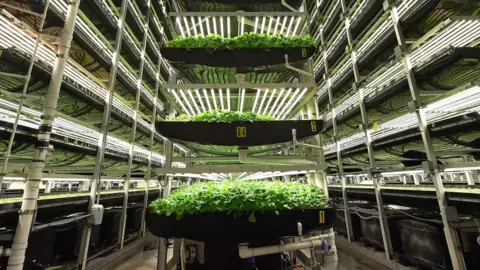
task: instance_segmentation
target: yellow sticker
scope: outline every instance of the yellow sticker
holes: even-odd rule
[[[306,49],[302,49],[302,57],[305,58],[307,57],[307,50]]]
[[[320,224],[324,224],[325,222],[325,213],[322,209],[320,212],[319,210],[319,222]]]
[[[311,121],[311,128],[312,132],[316,132],[317,130],[316,126],[316,122],[315,121]]]
[[[236,130],[236,136],[239,137],[246,137],[246,127],[237,127]]]
[[[375,132],[378,131],[378,122],[374,122],[373,125],[373,129]]]

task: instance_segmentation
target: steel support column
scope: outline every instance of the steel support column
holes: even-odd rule
[[[443,223],[445,236],[453,269],[458,270],[466,269],[466,267],[457,233],[451,223],[458,222],[450,217],[447,213],[448,205],[442,180],[441,173],[438,166],[430,132],[423,110],[422,111],[423,104],[421,104],[420,95],[409,53],[407,49],[406,42],[397,9],[398,8],[387,0],[384,3],[384,8],[390,12],[391,17],[397,39],[398,46],[395,50],[396,56],[400,58],[403,64],[405,71],[412,99],[410,107],[414,108],[428,160],[428,177],[432,179],[435,187],[436,195]]]
[[[2,189],[2,185],[7,168],[16,132],[21,115],[23,106],[26,98],[20,98],[18,106],[18,110],[15,118],[10,136],[6,151],[3,154],[3,164],[0,173],[0,194]],[[22,92],[22,97],[26,97],[29,84],[39,45],[40,41],[40,36],[38,36],[36,40],[30,61],[29,67],[26,75],[24,84]],[[49,7],[50,0],[46,0],[45,4],[44,11],[41,16],[40,20],[40,24],[37,32],[42,34],[45,21]]]
[[[131,130],[130,141],[129,140],[130,145],[129,152],[126,175],[124,183],[124,193],[119,233],[118,242],[117,244],[119,249],[123,249],[127,217],[128,197],[129,190],[131,178],[131,168],[132,170],[134,152],[136,135],[137,127],[137,119],[141,100],[142,84],[145,63],[146,49],[148,41],[149,21],[150,23],[151,11],[150,6],[151,0],[149,0],[147,4],[148,8],[147,13],[143,27],[144,34],[142,43],[142,47],[140,60],[140,64],[136,88],[136,95],[133,118],[133,122]]]
[[[90,187],[90,195],[88,207],[88,211],[91,211],[91,208],[95,201],[98,205],[100,201],[100,190],[99,188],[102,174],[104,155],[107,142],[108,132],[108,127],[110,120],[111,111],[115,89],[118,67],[122,45],[125,20],[128,10],[128,6],[129,0],[122,0],[120,15],[117,30],[115,42],[115,49],[113,53],[112,65],[111,65],[105,103],[103,112],[99,143],[96,155],[96,161],[93,175]],[[91,225],[87,223],[83,226],[82,238],[77,264],[77,269],[84,270],[86,268],[91,231]]]
[[[43,170],[45,166],[45,162],[49,149],[50,137],[51,133],[63,78],[65,67],[66,66],[75,27],[75,22],[79,8],[80,0],[70,1],[66,16],[64,27],[59,36],[60,38],[55,61],[49,86],[44,102],[43,111],[33,158],[31,162],[27,179],[24,189],[22,204],[19,213],[19,218],[12,246],[7,268],[9,270],[19,270],[23,269],[25,254],[28,244],[29,233],[33,225],[34,217],[36,210],[39,191],[39,187],[43,174]]]
[[[145,175],[146,186],[145,187],[144,203],[143,207],[142,216],[141,231],[140,233],[141,237],[144,237],[146,232],[145,215],[147,209],[149,190],[149,184],[152,179],[151,174],[152,176],[152,158],[153,148],[156,130],[155,125],[157,114],[157,106],[158,94],[160,85],[160,81],[159,76],[160,78],[161,64],[161,56],[159,56],[157,66],[158,66],[156,76],[157,80],[155,86],[154,100],[150,130],[150,135],[148,149],[149,151],[147,169]]]
[[[168,239],[164,238],[159,238],[158,243],[157,269],[158,270],[165,270],[167,261],[167,249]],[[165,163],[164,168],[172,168],[173,147],[173,142],[165,138],[164,145]],[[168,198],[170,194],[171,186],[171,182],[170,176],[164,175],[165,185],[163,188],[162,197],[164,199]]]
[[[322,52],[323,56],[325,73],[324,78],[327,84],[329,101],[329,109],[331,109],[333,130],[336,147],[338,167],[338,176],[341,182],[342,188],[342,194],[345,211],[345,219],[347,222],[347,235],[349,241],[353,241],[353,232],[351,224],[350,213],[348,203],[347,191],[346,191],[343,167],[343,163],[341,151],[341,146],[338,140],[338,133],[336,119],[334,104],[334,100],[330,75],[329,65],[328,61],[327,52],[327,44],[325,40],[323,29],[323,24],[320,28],[320,36]]]
[[[354,40],[351,30],[350,19],[348,15],[349,11],[345,0],[341,0],[342,15],[347,36],[348,46],[347,50],[350,54],[352,62],[352,67],[355,81],[353,85],[354,90],[357,90],[359,94],[359,105],[361,113],[362,123],[360,128],[365,133],[366,143],[370,164],[370,168],[367,175],[369,179],[373,181],[375,189],[375,194],[382,236],[386,256],[389,260],[393,251],[388,223],[385,212],[383,203],[383,199],[381,190],[381,186],[377,183],[376,179],[379,175],[376,175],[376,162],[369,129],[368,128],[368,115],[364,99],[362,87],[360,85],[361,77],[357,62]]]

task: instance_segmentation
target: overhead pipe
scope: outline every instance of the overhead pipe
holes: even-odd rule
[[[317,165],[316,162],[307,160],[290,159],[280,160],[276,158],[267,157],[255,156],[257,157],[248,156],[248,149],[238,149],[239,157],[239,162],[242,163],[256,163],[260,164],[281,165],[313,165],[313,166]]]

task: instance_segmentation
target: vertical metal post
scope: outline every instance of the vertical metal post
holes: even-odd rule
[[[157,270],[165,270],[167,261],[167,247],[168,239],[164,238],[159,238],[158,254],[157,261]],[[171,168],[172,166],[173,148],[173,144],[169,139],[165,139],[164,143],[165,163],[165,168]],[[165,187],[163,187],[163,199],[168,198],[170,193],[171,185],[171,181],[170,176],[165,175],[166,183]]]
[[[0,194],[2,189],[2,184],[6,175],[6,172],[13,144],[21,114],[25,99],[21,98],[19,102],[18,109],[13,125],[6,151],[3,153],[3,157],[4,161],[0,173]],[[49,7],[50,0],[46,0],[45,4],[44,11],[41,16],[40,24],[37,32],[38,34],[34,47],[30,61],[29,67],[26,75],[24,84],[22,92],[22,97],[26,95],[31,77],[31,75],[35,61],[40,41],[41,40],[40,35],[43,31],[45,21]]]
[[[447,210],[452,207],[448,205],[446,197],[441,175],[434,150],[429,128],[427,124],[426,118],[422,109],[423,104],[421,104],[420,95],[409,53],[406,47],[406,43],[398,12],[395,5],[386,0],[384,3],[384,9],[389,10],[397,39],[398,46],[395,50],[396,57],[401,58],[405,71],[412,99],[411,103],[415,109],[415,112],[427,156],[428,162],[427,166],[429,171],[428,177],[432,179],[435,187],[436,195],[444,228],[445,236],[452,264],[454,270],[462,270],[466,268],[459,239],[456,231],[451,224],[459,221],[449,216]]]
[[[19,212],[19,218],[11,250],[11,255],[8,261],[7,270],[19,270],[23,269],[25,254],[27,247],[30,230],[33,224],[33,220],[36,209],[37,201],[39,193],[39,187],[42,177],[46,158],[49,151],[49,145],[51,133],[63,78],[63,76],[69,53],[75,25],[75,21],[79,8],[80,0],[70,1],[63,29],[60,33],[60,40],[49,86],[44,102],[43,111],[33,158],[31,162],[27,179],[24,190],[21,209]]]
[[[120,16],[118,23],[115,44],[115,48],[112,59],[112,65],[110,71],[106,98],[103,112],[99,143],[96,155],[96,161],[93,175],[90,186],[90,195],[88,207],[88,211],[91,211],[91,207],[96,202],[98,205],[100,201],[100,190],[99,188],[102,174],[104,155],[107,142],[108,132],[108,127],[115,88],[119,61],[123,38],[123,33],[126,15],[128,10],[128,4],[129,0],[122,0]],[[77,269],[82,270],[86,269],[86,268],[91,231],[91,224],[85,223],[83,227],[82,238],[80,246],[80,251],[77,263],[78,264]]]
[[[334,104],[334,99],[332,89],[332,85],[330,76],[330,72],[327,54],[327,44],[324,37],[323,26],[320,26],[320,37],[321,43],[324,62],[325,73],[324,78],[327,84],[328,93],[329,99],[329,107],[332,113],[332,122],[334,134],[334,138],[336,145],[337,152],[338,172],[338,176],[341,182],[342,188],[342,194],[344,206],[345,219],[347,222],[347,237],[349,241],[353,241],[353,232],[351,222],[348,200],[345,183],[345,180],[343,176],[343,164],[341,150],[341,146],[338,140],[338,134],[336,118]]]
[[[152,170],[152,157],[153,147],[155,136],[156,131],[155,130],[155,125],[157,114],[157,106],[158,94],[160,85],[160,81],[159,76],[160,78],[161,64],[161,56],[159,56],[157,65],[156,82],[155,89],[154,100],[150,130],[151,130],[148,149],[149,151],[147,168],[145,176],[146,185],[145,188],[144,202],[142,214],[141,233],[140,231],[141,237],[144,237],[146,232],[145,216],[147,209],[149,190],[149,184],[151,180]]]
[[[139,109],[142,89],[142,85],[145,62],[146,52],[146,48],[148,40],[149,23],[151,15],[150,2],[149,0],[148,5],[148,9],[145,21],[143,28],[144,34],[142,44],[142,48],[140,60],[140,67],[137,81],[136,90],[136,96],[134,109],[132,129],[131,129],[129,154],[127,166],[127,170],[125,179],[124,184],[124,195],[123,200],[119,234],[118,241],[118,248],[123,250],[127,217],[128,200],[128,196],[131,178],[131,172],[133,161],[135,142],[137,127],[137,120]]]
[[[362,88],[359,84],[360,84],[361,79],[356,57],[356,52],[354,46],[354,39],[351,30],[350,19],[348,15],[349,10],[346,4],[345,0],[341,0],[341,4],[343,15],[342,15],[344,22],[348,43],[347,54],[349,50],[352,61],[352,67],[355,81],[353,85],[353,89],[358,91],[359,95],[359,105],[361,113],[362,122],[361,127],[365,135],[367,148],[370,164],[370,168],[368,171],[369,180],[373,181],[375,189],[375,195],[377,203],[377,207],[379,216],[379,220],[386,257],[390,259],[391,255],[393,251],[387,217],[386,216],[383,203],[383,199],[381,191],[381,186],[377,184],[375,172],[377,167],[369,129],[368,128],[368,115],[364,99]]]

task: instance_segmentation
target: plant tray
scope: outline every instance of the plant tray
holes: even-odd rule
[[[266,121],[244,122],[221,123],[205,122],[171,122],[167,121],[157,122],[156,128],[159,133],[167,138],[184,141],[227,146],[254,146],[283,143],[293,141],[292,130],[295,129],[298,140],[304,139],[317,134],[321,132],[323,127],[323,120],[302,120],[296,121],[292,120],[290,121]]]
[[[238,243],[265,240],[266,241],[283,237],[297,235],[297,222],[301,222],[304,233],[315,230],[326,230],[331,228],[335,225],[336,219],[336,214],[333,208],[320,209],[291,210],[279,211],[278,216],[275,212],[255,213],[256,222],[250,222],[247,214],[235,220],[232,214],[228,215],[223,212],[199,214],[195,215],[186,215],[178,221],[174,215],[169,216],[161,215],[154,213],[147,213],[146,218],[147,225],[150,232],[159,237],[170,238],[185,238],[199,241],[210,242],[219,242]]]
[[[205,65],[215,67],[251,67],[277,65],[285,63],[285,56],[287,53],[290,64],[292,63],[309,59],[315,52],[315,47],[310,47],[308,48],[293,48],[289,49],[277,48],[240,48],[228,50],[211,50],[200,48],[185,49],[183,48],[161,48],[161,52],[163,57],[172,62],[182,62],[194,64]]]

